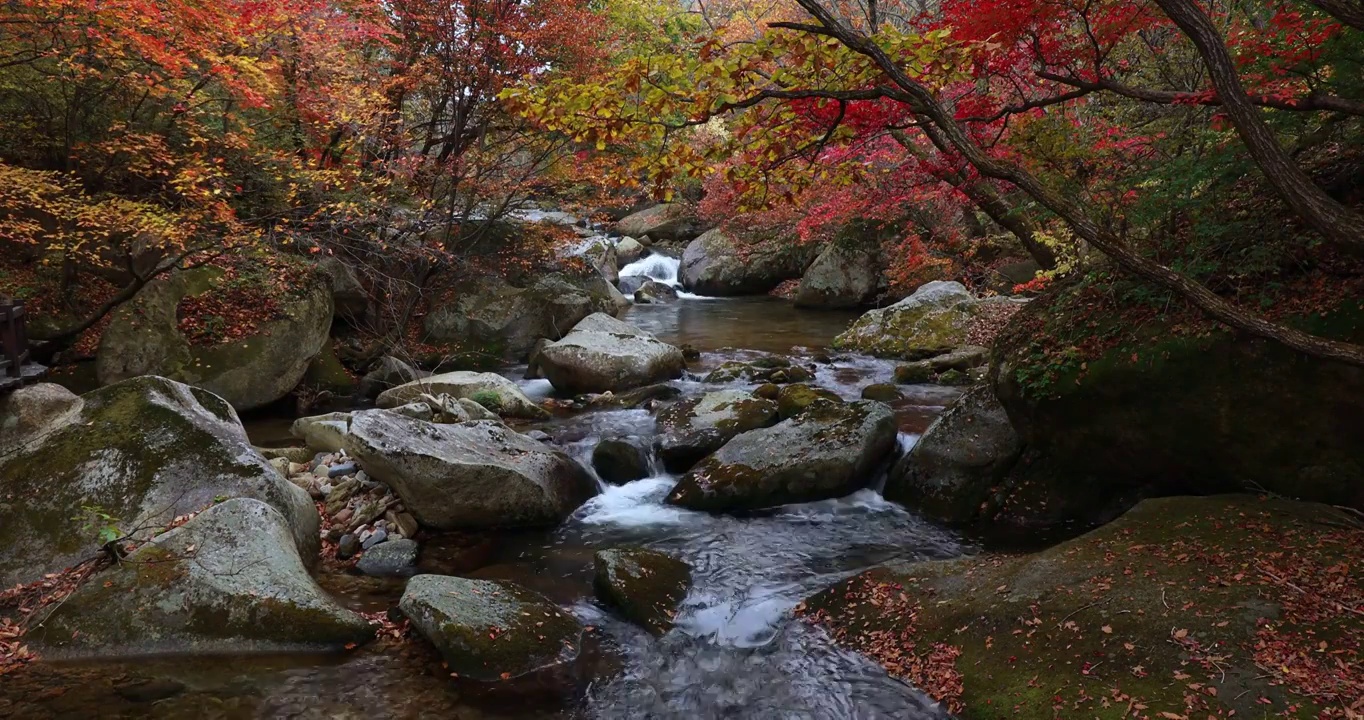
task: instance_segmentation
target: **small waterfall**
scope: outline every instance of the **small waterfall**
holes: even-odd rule
[[[656,253],[647,256],[627,265],[619,270],[619,274],[623,277],[630,276],[647,277],[659,282],[675,287],[680,287],[680,282],[678,278],[680,263],[678,259]]]

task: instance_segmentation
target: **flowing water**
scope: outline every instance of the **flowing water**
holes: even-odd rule
[[[806,719],[939,718],[947,715],[912,688],[887,676],[877,665],[833,645],[821,631],[791,617],[790,610],[804,598],[843,577],[885,561],[948,558],[965,551],[957,537],[880,498],[878,478],[867,478],[869,487],[847,498],[787,507],[749,517],[718,516],[677,509],[661,502],[677,478],[661,473],[620,487],[606,487],[557,530],[476,537],[448,536],[423,543],[422,570],[519,581],[569,608],[601,638],[592,663],[595,676],[582,702],[570,708],[500,707],[497,716],[519,718],[756,718]],[[365,649],[340,657],[282,657],[146,661],[116,665],[50,665],[0,685],[0,717],[320,718],[482,718],[490,712],[464,697],[444,678],[430,652],[417,642],[400,651]],[[853,316],[799,311],[782,301],[763,298],[727,300],[685,298],[673,304],[634,307],[625,319],[675,343],[690,343],[704,353],[693,374],[676,383],[688,395],[717,387],[700,382],[699,373],[724,361],[780,351],[817,364],[817,383],[852,399],[867,383],[888,381],[893,366],[870,358],[825,356],[820,351]],[[671,552],[694,566],[694,584],[670,633],[658,639],[600,609],[591,599],[592,553],[598,549],[627,543]],[[541,426],[567,452],[585,462],[600,438],[655,435],[653,415],[643,410],[611,410],[558,418]],[[332,575],[319,580],[349,606],[366,611],[387,609],[401,593],[401,582]],[[950,389],[919,385],[897,407],[903,452],[956,392]],[[623,269],[676,283],[676,262],[655,256]],[[520,381],[531,396],[551,392],[545,381]]]

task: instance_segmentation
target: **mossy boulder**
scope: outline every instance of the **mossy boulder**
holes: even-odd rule
[[[542,371],[556,389],[567,394],[617,392],[679,377],[685,369],[685,360],[677,347],[662,342],[650,334],[607,315],[598,313],[585,318],[560,340],[546,345],[539,356],[539,364]]]
[[[1022,444],[1007,415],[989,387],[979,386],[968,391],[932,423],[907,454],[896,463],[889,474],[883,493],[885,497],[937,520],[954,525],[969,525],[976,519],[981,507],[989,501],[999,482],[1013,466],[1022,449]]]
[[[341,362],[335,352],[331,341],[327,340],[320,352],[312,360],[306,369],[302,384],[307,387],[317,391],[327,392],[340,397],[352,397],[357,391],[359,382],[346,368]]]
[[[599,599],[604,603],[619,610],[624,617],[658,636],[671,630],[678,607],[685,598],[691,584],[691,567],[686,563],[661,552],[642,548],[633,547],[605,549],[594,555],[594,588]]]
[[[437,648],[445,662],[444,670],[459,679],[474,682],[548,685],[572,693],[584,630],[576,619],[537,593],[508,582],[498,582],[434,575],[418,575],[409,581],[398,606],[417,631]]]
[[[423,326],[428,341],[436,345],[445,344],[480,348],[495,359],[523,360],[541,338],[560,339],[583,318],[595,313],[618,314],[630,305],[611,284],[595,272],[585,277],[561,272],[539,277],[525,287],[517,287],[500,278],[488,276],[460,281],[455,295],[448,301],[437,305],[424,319]]]
[[[968,331],[982,303],[1016,302],[1008,298],[977,299],[961,283],[946,281],[933,281],[920,286],[913,294],[890,306],[868,311],[846,331],[835,338],[833,345],[836,349],[861,352],[880,357],[919,360],[941,355],[968,344]]]
[[[783,387],[777,397],[778,416],[783,420],[794,418],[819,401],[835,403],[842,403],[843,399],[835,393],[826,389],[804,384],[796,384]]]
[[[0,586],[30,581],[94,555],[102,543],[98,538],[101,523],[90,524],[92,510],[110,515],[121,532],[137,531],[140,538],[170,523],[175,517],[203,509],[218,499],[244,497],[263,501],[284,515],[300,554],[310,560],[318,552],[320,519],[306,492],[285,480],[250,444],[235,411],[224,400],[204,390],[158,377],[142,376],[82,395],[80,410],[0,458]]]
[[[1364,531],[1341,523],[1342,513],[1327,506],[1242,496],[1147,499],[1113,523],[1037,554],[977,556],[942,562],[893,564],[837,584],[800,605],[800,613],[826,627],[837,641],[881,661],[894,674],[937,697],[962,720],[1084,718],[1174,717],[1327,717],[1360,697],[1347,683],[1358,682],[1358,646],[1364,639],[1364,619],[1348,605],[1364,595],[1364,578],[1356,561]],[[1343,603],[1323,598],[1354,598]]]
[[[684,472],[707,455],[717,450],[738,434],[776,424],[778,420],[776,402],[755,397],[741,390],[723,390],[678,402],[659,413],[657,420],[661,433],[658,443],[659,456],[667,470],[675,473]]]
[[[811,405],[801,414],[772,427],[740,434],[688,472],[667,496],[666,503],[692,509],[719,512],[747,511],[840,497],[866,486],[875,470],[896,447],[897,428],[891,409],[880,403],[866,401],[844,404],[822,401]]]
[[[422,378],[386,390],[377,397],[376,404],[381,408],[391,408],[417,401],[426,393],[433,396],[448,395],[456,399],[469,399],[502,416],[535,420],[547,419],[550,413],[529,399],[514,382],[496,373],[457,371]]]
[[[727,361],[707,374],[703,381],[710,383],[731,383],[741,381],[777,384],[803,382],[813,379],[814,373],[785,356],[777,355],[768,355],[751,361]]]
[[[1144,496],[1266,490],[1294,498],[1364,509],[1364,369],[1308,357],[1274,342],[1212,327],[1182,331],[1178,319],[1129,322],[1082,286],[1063,289],[1028,306],[995,344],[991,378],[995,391],[1024,445],[1024,453],[1001,483],[997,499],[982,511],[983,522],[1027,527],[1105,520]],[[1290,323],[1320,336],[1364,343],[1364,302],[1347,299],[1325,314],[1288,319]],[[1085,341],[1101,349],[1082,353],[1076,347]]]
[[[119,564],[95,576],[55,609],[35,638],[47,657],[121,657],[152,654],[233,654],[265,652],[335,650],[373,638],[374,628],[363,618],[339,606],[312,580],[297,550],[288,521],[273,507],[257,500],[241,498],[214,505],[180,527],[152,539]]]
[[[934,357],[897,366],[895,370],[895,381],[900,384],[917,384],[934,382],[947,385],[966,384],[970,381],[967,373],[988,364],[990,350],[984,347],[967,345]]]
[[[437,425],[378,409],[354,413],[344,447],[368,474],[390,485],[422,526],[444,530],[464,530],[496,527],[551,526],[560,522],[596,492],[596,485],[589,472],[566,455],[493,421],[482,421]]]
[[[255,409],[284,397],[300,383],[312,362],[328,341],[333,313],[331,291],[327,278],[320,272],[305,273],[303,283],[278,299],[278,316],[254,325],[246,338],[210,346],[194,345],[180,330],[179,306],[183,299],[216,292],[225,281],[221,270],[203,266],[152,281],[130,301],[114,312],[108,328],[103,332],[97,356],[97,374],[104,386],[142,375],[158,375],[203,388],[227,400],[237,410]]]
[[[903,393],[894,383],[874,383],[863,388],[860,394],[862,399],[890,403],[903,399]]]
[[[592,465],[601,479],[612,484],[619,485],[648,477],[650,473],[650,460],[648,446],[639,438],[609,438],[601,441],[594,449],[592,455]]]

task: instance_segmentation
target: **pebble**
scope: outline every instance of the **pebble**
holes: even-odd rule
[[[333,516],[333,521],[338,524],[345,524],[353,517],[353,509],[349,507],[345,507],[339,511],[336,515]]]
[[[338,543],[337,557],[342,560],[348,559],[354,556],[360,549],[360,542],[354,534],[347,534],[342,536]]]
[[[388,536],[387,531],[381,528],[374,531],[367,539],[362,542],[361,546],[363,550],[368,550],[377,545],[387,540]]]
[[[327,472],[328,478],[335,478],[355,473],[358,468],[355,462],[351,461],[332,466]]]
[[[400,576],[414,574],[418,548],[417,544],[410,540],[391,540],[365,553],[360,559],[356,566],[359,571],[367,575],[379,577],[384,576]]]

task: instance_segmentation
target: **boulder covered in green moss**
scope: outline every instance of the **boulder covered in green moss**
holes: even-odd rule
[[[920,286],[913,294],[890,306],[868,311],[846,331],[835,338],[832,346],[840,350],[855,351],[881,357],[896,358],[914,361],[941,355],[968,344],[972,322],[983,303],[1013,303],[1012,299],[999,297],[979,300],[958,282],[934,281]]]
[[[597,491],[592,474],[568,456],[492,420],[438,425],[379,409],[353,413],[344,448],[370,476],[387,483],[402,499],[406,507],[424,527],[445,530],[463,530],[496,527],[552,526],[564,519]]]
[[[423,395],[448,395],[456,399],[469,399],[502,416],[536,420],[548,419],[550,413],[529,399],[514,382],[496,373],[484,372],[457,371],[421,378],[386,390],[377,397],[376,404],[381,408],[391,408],[420,400]]]
[[[685,369],[685,362],[680,349],[657,339],[653,335],[605,314],[598,313],[583,319],[563,338],[544,347],[539,356],[540,369],[558,391],[570,394],[617,392],[679,377]]]
[[[820,400],[799,415],[774,426],[740,434],[688,472],[667,496],[666,503],[691,509],[718,512],[749,511],[797,503],[841,497],[866,486],[872,474],[896,446],[897,428],[892,411],[882,403],[865,401],[843,404]]]
[[[102,335],[97,357],[97,371],[100,382],[107,385],[140,375],[158,375],[207,389],[241,410],[255,409],[284,397],[301,382],[311,363],[328,342],[333,313],[332,298],[328,278],[319,271],[304,273],[302,283],[276,298],[276,315],[253,324],[247,337],[209,345],[193,342],[181,330],[179,309],[183,300],[225,291],[232,282],[218,268],[202,267],[155,279],[111,315],[111,322]],[[199,318],[200,323],[210,323],[213,317]]]
[[[1113,292],[1083,285],[1064,288],[1037,300],[1019,314],[995,344],[991,377],[995,391],[1025,448],[980,519],[986,524],[1031,527],[1106,520],[1147,495],[1266,490],[1294,498],[1364,509],[1364,369],[1309,357],[1275,342],[1231,332],[1195,316],[1152,317],[1136,323],[1107,301]],[[1319,315],[1290,317],[1286,322],[1323,337],[1364,343],[1364,302],[1350,298]]]
[[[306,492],[285,480],[250,444],[234,409],[222,399],[204,390],[154,376],[142,376],[85,394],[77,412],[63,415],[0,458],[0,562],[0,587],[30,581],[98,554],[104,529],[118,536],[131,533],[143,538],[181,515],[201,510],[219,499],[243,497],[264,501],[284,516],[301,556],[315,558],[319,545],[319,517]]]
[[[826,389],[801,383],[786,386],[781,389],[777,397],[778,412],[781,419],[786,420],[797,416],[820,400],[835,403],[843,403],[842,399],[835,393]]]
[[[725,390],[710,393],[675,403],[659,413],[657,420],[661,435],[658,441],[658,450],[660,458],[669,472],[684,472],[707,455],[717,450],[734,437],[743,432],[773,425],[778,422],[776,402],[755,397],[741,390]]]
[[[974,522],[982,506],[988,502],[1002,478],[1011,470],[1022,449],[1022,444],[1007,415],[989,387],[979,386],[968,391],[932,423],[907,454],[896,463],[889,475],[882,493],[886,498],[940,521],[956,525],[968,525]]]
[[[92,578],[56,608],[35,637],[47,657],[119,657],[156,654],[230,654],[335,650],[373,638],[374,628],[365,619],[335,603],[311,578],[295,544],[288,520],[270,505],[253,499],[240,498],[214,505],[184,524],[149,541],[118,564]]]
[[[838,583],[799,606],[798,612],[829,630],[835,640],[882,663],[893,674],[927,692],[963,720],[1150,717],[1159,718],[1256,717],[1349,717],[1344,709],[1359,698],[1364,620],[1358,609],[1364,582],[1356,557],[1364,532],[1340,511],[1327,506],[1239,495],[1148,499],[1109,525],[1041,552],[1021,555],[986,555],[931,563],[897,563]]]
[[[419,575],[409,580],[398,606],[416,630],[438,650],[445,662],[444,670],[457,679],[475,682],[572,686],[584,633],[581,623],[543,596],[515,584],[435,575]]]
[[[670,630],[679,605],[686,596],[691,584],[691,567],[686,563],[662,552],[636,547],[607,549],[597,552],[594,557],[594,588],[599,599],[606,604],[617,609],[629,620],[657,635],[662,635]]]

